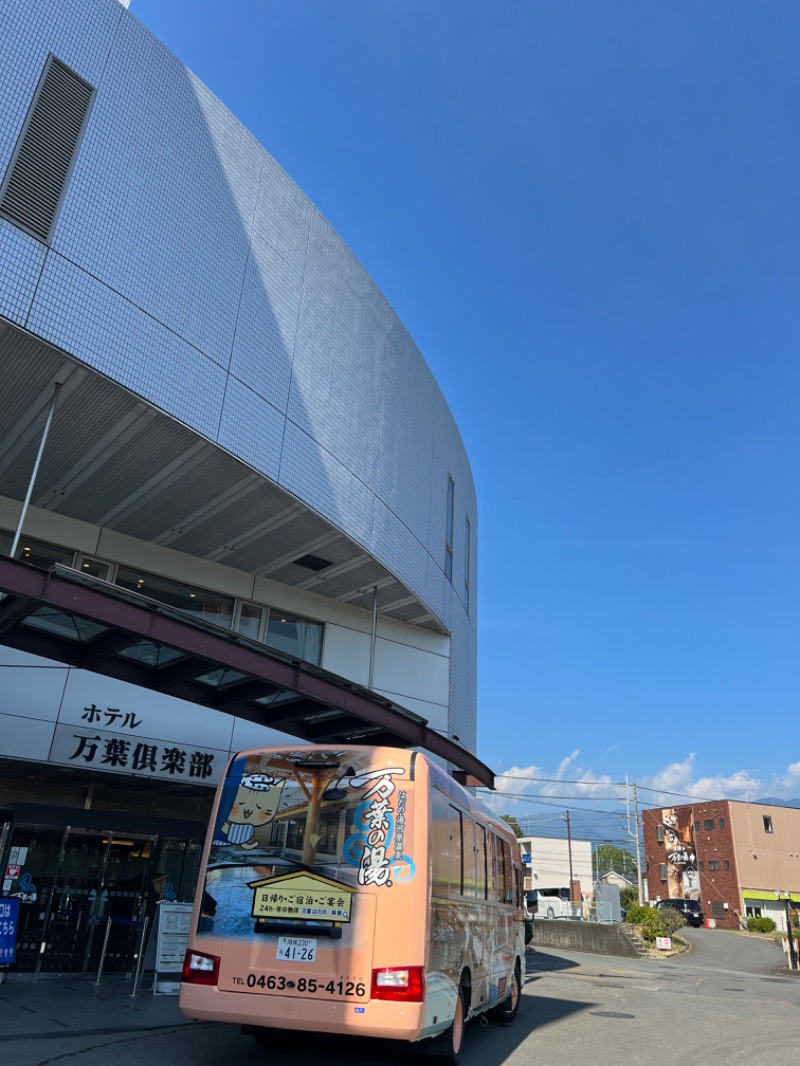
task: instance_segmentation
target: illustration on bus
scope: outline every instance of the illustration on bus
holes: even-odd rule
[[[205,849],[181,983],[180,1008],[188,1017],[237,1023],[263,1047],[269,1047],[276,1030],[297,1030],[425,1041],[424,1049],[452,1064],[459,1060],[466,1021],[480,1014],[509,1023],[517,1014],[524,972],[524,907],[520,850],[510,828],[424,754],[385,747],[262,749],[237,755],[218,790]]]

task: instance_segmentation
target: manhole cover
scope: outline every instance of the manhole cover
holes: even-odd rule
[[[635,1017],[634,1015],[627,1013],[608,1011],[595,1011],[589,1013],[595,1016],[609,1018],[630,1019]]]

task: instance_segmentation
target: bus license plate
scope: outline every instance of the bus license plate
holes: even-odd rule
[[[311,963],[315,961],[317,945],[317,939],[280,936],[278,939],[276,959],[280,960]]]

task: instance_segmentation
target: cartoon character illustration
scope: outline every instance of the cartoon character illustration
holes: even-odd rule
[[[228,814],[215,835],[213,844],[218,846],[237,845],[245,849],[252,849],[259,846],[259,842],[255,835],[257,830],[273,820],[279,804],[285,779],[276,777],[263,773],[245,773],[241,778]]]

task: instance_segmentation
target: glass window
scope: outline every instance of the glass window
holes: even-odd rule
[[[463,883],[463,895],[473,898],[476,896],[476,865],[475,822],[467,815],[462,815],[463,849],[463,868],[464,872]]]
[[[709,872],[715,872],[719,870],[719,860],[710,860],[708,863]]]
[[[464,883],[463,871],[462,826],[462,815],[458,809],[451,806],[449,812],[450,830],[450,889],[449,896],[456,896],[463,895]]]
[[[659,864],[659,876],[661,881],[667,881],[667,865],[664,863]]]
[[[699,862],[698,860],[698,870],[703,873],[705,869],[705,865],[704,861],[700,860]]]
[[[450,829],[449,824],[450,806],[445,795],[436,789],[432,789],[432,837],[431,841],[432,859],[433,896],[446,899],[449,894],[450,851]]]
[[[704,830],[714,830],[714,823],[713,819],[705,819],[704,822]]]
[[[80,556],[77,566],[81,573],[90,576],[106,581],[110,580],[111,564],[91,557]]]
[[[476,886],[478,899],[487,899],[487,861],[486,832],[485,827],[476,824]]]
[[[665,831],[663,825],[659,825],[656,829],[657,841],[661,844],[664,840]]]
[[[503,874],[502,879],[498,876],[498,881],[501,892],[500,902],[509,902],[509,894],[513,888],[513,869],[512,869],[510,848],[508,843],[498,837],[498,857],[502,854],[502,866]]]
[[[310,621],[272,608],[268,616],[267,630],[264,641],[267,645],[296,658],[318,665],[321,663],[322,651],[323,624]]]
[[[452,583],[453,575],[453,553],[454,519],[454,480],[448,475],[447,493],[446,534],[445,569],[446,576]]]
[[[694,827],[695,831],[699,831],[700,827],[700,825],[699,820],[695,820],[694,823]]]
[[[249,603],[241,603],[238,626],[238,631],[243,635],[253,640],[258,641],[261,635],[261,627],[263,612],[261,608]]]
[[[229,597],[131,568],[120,566],[117,571],[116,584],[209,622],[228,629],[232,627],[234,599]]]
[[[720,829],[724,829],[726,824],[724,818],[720,818],[719,821],[719,827]]]
[[[730,861],[728,860],[724,860],[724,868],[725,872],[730,870]]]
[[[773,833],[773,827],[772,820],[771,816],[763,816],[763,820],[764,830],[767,833]]]
[[[74,551],[36,541],[23,536],[20,540],[17,549],[16,558],[43,569],[52,569],[56,563],[72,567],[74,558]]]

